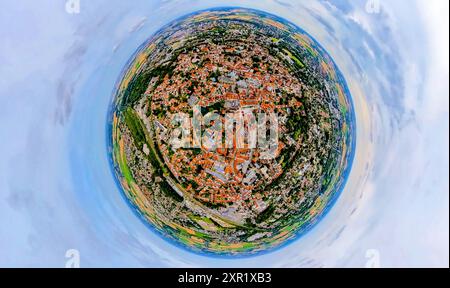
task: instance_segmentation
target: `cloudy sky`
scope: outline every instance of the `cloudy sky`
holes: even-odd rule
[[[449,266],[449,30],[448,0],[428,0],[322,0],[318,1],[284,0],[166,0],[158,1],[80,0],[78,5],[67,5],[67,0],[31,1],[4,0],[0,5],[0,122],[0,146],[3,152],[0,168],[0,266],[64,267],[75,249],[79,254],[80,266],[135,267],[254,267],[360,267],[371,266],[394,267]],[[105,122],[114,87],[123,68],[137,47],[163,25],[190,12],[219,6],[236,6],[254,8],[278,15],[298,25],[314,37],[331,55],[346,78],[354,101],[357,118],[357,142],[356,157],[348,183],[336,204],[322,221],[302,238],[280,250],[260,256],[241,259],[209,258],[175,247],[151,232],[130,209],[115,185],[107,160]]]

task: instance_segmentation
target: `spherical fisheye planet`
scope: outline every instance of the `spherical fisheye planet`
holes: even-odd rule
[[[304,234],[326,215],[343,189],[352,164],[355,145],[355,120],[351,97],[343,76],[327,52],[305,31],[281,18],[261,11],[238,8],[223,8],[195,12],[164,26],[136,51],[123,71],[115,92],[108,125],[111,163],[117,182],[130,205],[148,226],[163,237],[192,251],[217,255],[251,255],[281,247]]]

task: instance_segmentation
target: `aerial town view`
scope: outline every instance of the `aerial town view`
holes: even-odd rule
[[[354,113],[350,96],[343,77],[330,57],[319,44],[299,28],[275,16],[254,10],[230,8],[204,11],[187,16],[164,27],[139,48],[125,69],[116,90],[109,122],[111,163],[121,189],[133,208],[147,224],[164,237],[193,251],[219,255],[249,255],[279,247],[308,231],[331,207],[344,187],[354,153],[355,134]]]

